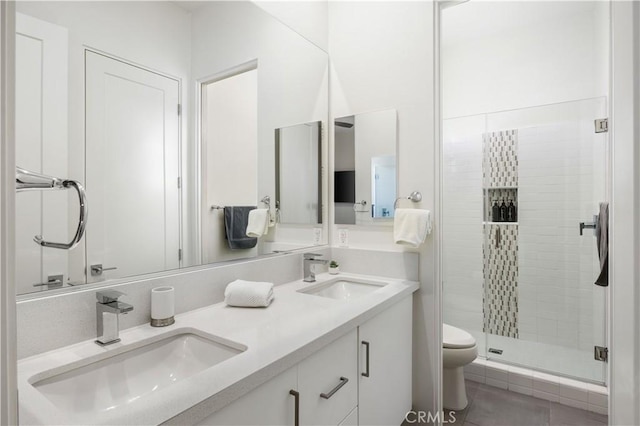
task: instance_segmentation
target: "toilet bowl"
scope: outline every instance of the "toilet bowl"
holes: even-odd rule
[[[450,410],[463,410],[468,404],[464,379],[463,367],[473,361],[477,356],[477,349],[476,342],[472,335],[465,331],[447,324],[443,324],[443,407]]]

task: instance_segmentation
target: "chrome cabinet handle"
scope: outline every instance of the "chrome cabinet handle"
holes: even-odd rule
[[[370,377],[370,343],[367,341],[363,341],[361,342],[366,348],[366,371],[360,374],[365,377]]]
[[[116,267],[109,267],[105,268],[100,264],[94,264],[90,266],[92,276],[96,276],[101,275],[104,271],[115,270],[118,268]]]
[[[290,390],[289,394],[294,396],[294,424],[295,426],[299,426],[299,397],[300,395],[298,391],[294,390]]]
[[[34,237],[34,241],[38,244],[44,247],[69,250],[77,246],[84,234],[87,220],[88,218],[88,209],[84,187],[79,182],[71,180],[66,180],[61,183],[64,188],[72,187],[77,191],[80,205],[79,222],[75,235],[69,243],[57,243],[44,240],[42,236],[38,235]]]
[[[340,389],[349,381],[348,378],[344,377],[340,377],[340,383],[335,387],[328,393],[321,393],[320,396],[321,398],[328,399],[330,398]]]

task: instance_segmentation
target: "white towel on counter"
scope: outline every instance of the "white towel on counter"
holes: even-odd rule
[[[260,237],[264,235],[268,232],[269,223],[270,219],[269,209],[263,208],[255,209],[249,212],[246,234],[249,237],[255,238]]]
[[[427,235],[431,233],[431,213],[429,210],[415,209],[396,209],[394,216],[394,240],[396,244],[401,244],[410,246],[416,248],[420,246],[425,240]]]
[[[273,283],[269,282],[260,282],[240,280],[235,280],[227,285],[225,292],[225,302],[228,306],[243,307],[268,307],[274,298],[273,287]]]

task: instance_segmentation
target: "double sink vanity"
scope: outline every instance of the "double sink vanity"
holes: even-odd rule
[[[337,424],[400,424],[406,412],[411,409],[412,293],[419,287],[417,282],[344,273],[336,276],[321,273],[314,284],[298,280],[275,287],[275,301],[267,308],[235,308],[219,303],[177,315],[175,325],[157,329],[147,324],[127,329],[120,333],[121,342],[101,347],[90,340],[24,359],[19,362],[20,423],[25,424]]]

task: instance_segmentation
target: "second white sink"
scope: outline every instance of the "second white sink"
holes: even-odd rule
[[[337,278],[315,285],[297,291],[302,293],[325,297],[333,299],[350,301],[369,294],[385,286],[388,283],[346,278]]]
[[[156,341],[96,361],[87,365],[70,365],[68,371],[45,378],[35,377],[30,381],[34,387],[55,405],[63,410],[77,412],[105,412],[133,402],[146,395],[164,388],[175,382],[189,377],[236,355],[246,350],[245,346],[207,336],[197,334],[192,330],[177,331],[171,335]]]

